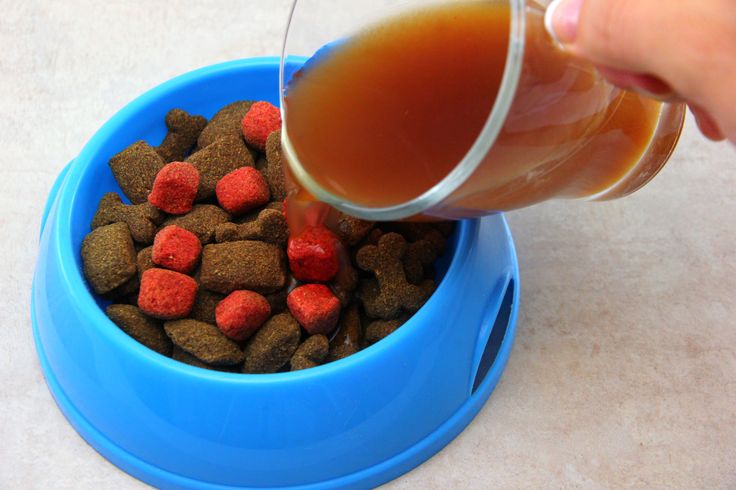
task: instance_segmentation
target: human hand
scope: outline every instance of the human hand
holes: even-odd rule
[[[663,100],[682,100],[688,103],[704,135],[711,139],[736,141],[736,0],[554,0],[548,8],[547,23],[548,31],[570,52],[595,64],[604,77],[616,85],[650,95]]]

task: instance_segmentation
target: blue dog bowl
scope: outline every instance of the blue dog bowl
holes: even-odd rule
[[[83,281],[79,249],[101,195],[119,189],[107,165],[110,157],[138,139],[159,143],[165,134],[164,115],[175,106],[208,117],[225,104],[240,99],[278,100],[279,59],[265,58],[231,62],[188,73],[156,88],[132,102],[106,123],[58,178],[50,194],[43,219],[39,257],[34,282],[31,313],[38,357],[49,387],[64,415],[87,442],[121,469],[150,484],[164,488],[224,489],[229,488],[365,488],[384,483],[425,461],[460,433],[482,407],[500,378],[512,346],[519,296],[517,260],[509,230],[501,215],[461,223],[438,270],[443,278],[435,294],[408,323],[384,340],[348,358],[305,371],[264,375],[247,375],[209,371],[176,362],[142,346],[112,324]]]

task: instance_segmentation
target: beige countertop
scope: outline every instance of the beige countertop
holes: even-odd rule
[[[391,484],[387,488],[735,488],[736,480],[736,153],[731,145],[706,143],[690,123],[673,160],[653,183],[633,197],[612,203],[553,202],[509,215],[521,262],[522,296],[516,343],[505,374],[489,402],[465,432],[434,458]],[[44,383],[32,343],[29,314],[29,299],[41,209],[54,176],[105,120],[135,96],[177,74],[212,63],[243,57],[278,53],[288,1],[225,0],[121,1],[67,0],[63,2],[0,0],[0,216],[3,276],[0,291],[0,488],[145,488],[98,455],[78,437],[56,407]]]

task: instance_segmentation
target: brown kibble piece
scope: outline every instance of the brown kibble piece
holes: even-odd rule
[[[173,109],[166,114],[165,122],[168,132],[161,145],[156,148],[156,152],[161,156],[165,163],[183,161],[187,154],[197,142],[198,137],[207,124],[206,118],[199,116],[193,116],[180,109]]]
[[[145,203],[152,189],[155,178],[159,171],[164,167],[165,163],[155,150],[147,142],[139,141],[130,146],[110,159],[109,163],[115,178],[123,192],[133,204]]]
[[[104,195],[101,199],[91,225],[92,229],[118,222],[123,222],[128,225],[132,237],[136,242],[147,245],[152,243],[158,226],[163,220],[164,214],[147,202],[136,205],[125,205],[117,193],[112,192]]]
[[[215,231],[218,225],[229,222],[230,217],[227,212],[217,206],[209,204],[195,204],[192,210],[187,215],[172,217],[163,222],[162,227],[173,225],[183,228],[195,234],[203,245],[205,245],[213,241],[215,236]]]
[[[383,231],[392,231],[403,235],[407,241],[412,242],[423,239],[429,241],[435,249],[438,256],[444,249],[446,244],[446,240],[442,233],[431,223],[400,222],[382,223]]]
[[[312,368],[322,364],[328,353],[329,347],[329,342],[326,336],[318,334],[309,337],[299,346],[290,361],[291,371],[295,371]]]
[[[429,296],[424,288],[409,283],[406,278],[402,262],[407,247],[406,240],[400,235],[396,233],[387,233],[381,237],[377,246],[371,245],[365,246],[358,251],[356,258],[358,266],[365,271],[372,271],[375,275],[377,281],[367,281],[359,294],[367,315],[375,318],[392,319],[403,310],[410,312],[415,312],[422,306]]]
[[[182,363],[201,368],[210,370],[214,370],[222,372],[234,372],[238,365],[230,366],[220,366],[210,365],[203,362],[196,357],[190,354],[177,346],[173,346],[171,358]]]
[[[330,283],[330,287],[335,295],[339,300],[343,308],[347,306],[351,301],[355,290],[358,284],[358,272],[353,266],[347,255],[346,251],[343,247],[339,247],[338,250],[340,264],[337,273]]]
[[[191,155],[186,161],[191,164],[198,170],[200,178],[199,187],[196,200],[200,201],[211,198],[215,195],[215,191],[218,181],[231,172],[245,166],[253,167],[255,163],[241,136],[227,136],[217,140],[213,143]]]
[[[127,223],[115,223],[95,229],[84,238],[81,251],[84,274],[95,292],[99,294],[105,294],[124,284],[136,274],[136,256],[132,238]]]
[[[285,286],[286,279],[285,255],[282,249],[274,245],[258,241],[238,241],[218,244],[212,244],[205,246],[202,255],[200,278],[203,286],[211,291],[227,294],[239,289],[245,289],[265,294],[277,291]]]
[[[234,136],[241,137],[242,133],[241,124],[244,117],[252,105],[254,101],[236,101],[224,107],[217,112],[202,131],[198,139],[198,146],[201,150],[212,144],[217,140],[224,137],[230,137]]]
[[[266,148],[266,164],[261,171],[269,185],[271,195],[274,200],[283,200],[287,195],[286,185],[282,160],[281,137],[281,129],[271,133],[267,139]]]
[[[190,319],[165,322],[164,327],[166,333],[175,345],[207,364],[222,366],[236,365],[243,362],[244,356],[237,343],[229,339],[214,325]]]
[[[343,243],[349,246],[353,246],[357,244],[371,232],[375,224],[374,222],[362,220],[342,213],[338,219],[336,229],[337,235]]]
[[[226,297],[223,295],[209,291],[202,287],[198,289],[193,308],[189,316],[196,320],[212,324],[216,324],[215,310],[218,304]]]
[[[140,287],[140,283],[138,275],[134,274],[130,279],[120,286],[116,288],[110,293],[106,296],[110,296],[114,301],[128,297],[135,294],[137,297],[137,293]]]
[[[163,355],[170,356],[172,348],[172,343],[163,330],[161,323],[147,316],[138,308],[132,305],[118,304],[114,304],[106,307],[106,314],[115,324],[130,336],[147,347]]]
[[[152,251],[154,247],[150,246],[142,249],[138,252],[136,262],[137,262],[138,276],[139,280],[143,273],[147,270],[156,267],[152,260]]]
[[[354,304],[343,311],[338,327],[337,333],[330,342],[327,361],[330,362],[350,356],[360,350],[361,324],[358,306]]]
[[[371,322],[366,328],[365,335],[365,345],[369,346],[381,340],[398,329],[406,320],[406,318],[400,318],[402,319],[386,320],[379,320]]]
[[[425,239],[421,239],[408,244],[406,252],[403,261],[407,280],[413,284],[420,284],[423,280],[425,276],[424,271],[425,267],[430,265],[436,260],[438,255],[435,247],[432,243]]]
[[[301,335],[301,331],[298,322],[288,313],[282,313],[272,317],[258,330],[245,347],[245,361],[243,367],[243,373],[273,373],[285,366],[298,348]]]
[[[288,239],[288,228],[286,220],[282,212],[272,209],[266,208],[259,212],[257,216],[248,221],[239,224],[231,223],[225,223],[217,226],[215,233],[217,242],[225,242],[245,240],[258,240],[278,245],[285,245]]]

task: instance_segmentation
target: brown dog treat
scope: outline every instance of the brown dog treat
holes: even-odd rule
[[[156,151],[166,163],[179,161],[183,161],[186,156],[196,143],[200,134],[207,124],[206,118],[199,116],[193,116],[180,109],[173,109],[166,114],[165,122],[168,132],[162,143],[156,149]]]
[[[133,204],[145,203],[152,189],[155,178],[165,163],[152,146],[143,141],[138,141],[110,159],[109,163],[115,178],[123,192]]]
[[[172,351],[171,358],[182,363],[205,369],[223,372],[238,372],[239,365],[227,366],[216,366],[207,364],[177,346],[174,345]]]
[[[287,305],[286,300],[289,290],[288,288],[284,288],[280,290],[270,294],[264,296],[268,302],[271,308],[272,313],[280,313],[286,310]]]
[[[329,342],[326,336],[320,334],[313,335],[306,339],[297,349],[290,361],[291,371],[307,369],[318,366],[323,363],[328,353],[329,347]]]
[[[266,147],[266,165],[261,171],[268,182],[273,200],[282,200],[286,197],[287,193],[286,185],[282,160],[281,137],[281,130],[277,130],[270,134],[267,140]]]
[[[214,240],[216,227],[221,224],[229,222],[230,216],[226,212],[217,206],[209,204],[195,204],[191,212],[182,216],[171,217],[164,222],[161,227],[175,225],[185,229],[195,234],[204,246]]]
[[[225,242],[245,240],[258,240],[282,246],[286,244],[289,234],[286,220],[281,211],[270,209],[262,209],[257,216],[249,221],[240,224],[226,223],[217,226],[215,233],[216,242]]]
[[[285,366],[299,346],[301,332],[298,322],[288,313],[281,313],[272,317],[260,328],[247,344],[244,350],[245,354],[245,362],[243,366],[243,373],[273,373]]]
[[[125,304],[114,304],[106,307],[106,314],[113,322],[126,333],[145,346],[163,355],[170,356],[172,348],[172,343],[163,330],[161,323],[147,316],[137,307]]]
[[[152,243],[159,223],[163,220],[163,213],[148,203],[129,205],[124,204],[118,194],[112,192],[104,195],[99,204],[91,225],[92,229],[118,222],[123,222],[127,224],[130,230],[132,238],[138,243],[147,245]]]
[[[198,146],[201,150],[212,144],[217,140],[224,137],[233,136],[241,137],[242,133],[241,124],[244,117],[252,105],[254,101],[236,101],[224,107],[217,112],[201,132],[198,138]]]
[[[327,362],[331,362],[337,360],[350,356],[360,350],[361,324],[358,306],[354,304],[343,311],[338,327],[337,333],[330,342]]]
[[[200,150],[188,157],[186,161],[191,164],[198,170],[200,178],[199,187],[196,200],[200,201],[214,197],[217,182],[230,172],[245,166],[253,167],[255,163],[241,136],[227,136],[217,140],[205,148]]]
[[[218,244],[211,244],[204,247],[201,264],[201,284],[209,290],[223,294],[228,294],[235,290],[244,289],[266,294],[282,289],[286,283],[285,255],[282,249],[273,245],[258,241],[237,241]]]
[[[423,239],[428,240],[434,247],[438,255],[444,250],[446,243],[445,237],[430,223],[400,222],[391,222],[389,223],[382,223],[381,226],[385,232],[394,232],[403,235],[408,242],[412,242]]]
[[[341,241],[348,246],[355,246],[369,234],[374,227],[375,223],[371,221],[367,221],[352,217],[341,213],[336,226],[336,232]]]
[[[244,360],[244,355],[237,343],[229,339],[214,325],[190,319],[165,322],[164,327],[166,333],[175,345],[207,364],[219,366],[228,366],[240,364]]]
[[[211,324],[216,324],[215,310],[220,301],[226,297],[220,294],[209,291],[202,287],[198,289],[193,308],[189,316],[194,319],[203,322]]]
[[[377,246],[371,245],[365,246],[358,251],[356,261],[360,268],[374,273],[377,281],[368,281],[359,294],[366,312],[370,317],[385,319],[392,319],[402,311],[415,312],[422,306],[429,296],[424,289],[407,281],[402,262],[407,248],[406,239],[397,233],[387,233],[381,237]]]
[[[125,298],[132,295],[136,294],[139,290],[140,286],[140,281],[138,275],[134,274],[129,280],[111,292],[114,298]]]
[[[138,252],[136,262],[137,262],[138,276],[139,281],[142,274],[147,270],[156,267],[152,260],[152,246],[142,249]]]
[[[339,247],[338,251],[339,259],[339,265],[338,272],[329,284],[333,292],[340,302],[343,308],[347,307],[353,298],[353,294],[358,284],[358,272],[353,266],[347,254],[347,252],[343,247]]]
[[[81,252],[84,273],[92,288],[98,294],[105,294],[124,284],[136,274],[136,256],[132,238],[127,223],[115,223],[95,229],[85,237],[82,244]]]
[[[405,271],[407,280],[413,284],[419,284],[425,279],[425,267],[430,265],[436,260],[438,255],[434,245],[426,239],[421,239],[408,244],[406,252],[403,261]]]
[[[366,327],[364,340],[366,346],[372,345],[397,330],[406,320],[406,318],[399,318],[401,319],[387,320],[377,320],[372,322]]]

